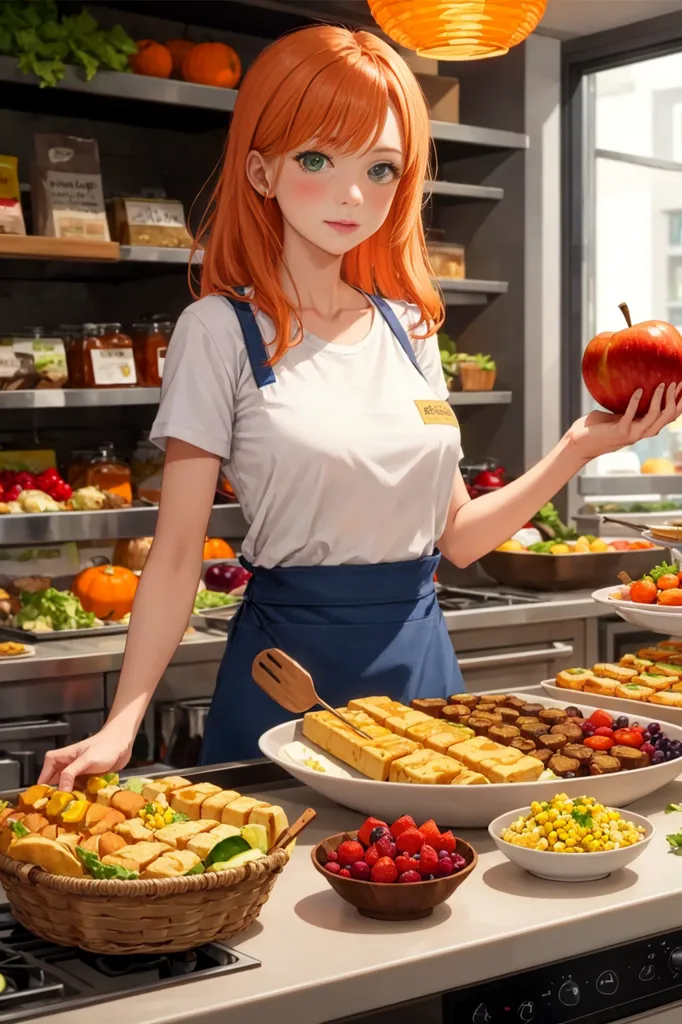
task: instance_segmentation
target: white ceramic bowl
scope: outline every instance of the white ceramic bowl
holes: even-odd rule
[[[573,691],[557,686],[555,680],[546,680],[541,684],[547,695],[554,700],[564,701],[573,694],[584,704],[590,706],[595,709],[600,708],[607,711],[616,717],[623,715],[635,721],[640,721],[640,717],[643,712],[648,715],[650,720],[678,725],[682,726],[682,708],[655,704],[616,697],[578,691]]]
[[[674,637],[682,637],[682,606],[646,605],[611,597],[618,589],[618,585],[610,586],[593,592],[592,597],[597,602],[608,606],[625,621],[640,628]]]
[[[647,818],[625,811],[619,812],[628,821],[646,829],[646,835],[641,841],[631,846],[616,850],[578,855],[569,855],[534,850],[514,845],[502,839],[500,834],[519,817],[529,815],[528,806],[501,815],[490,824],[488,831],[500,851],[512,862],[535,876],[555,881],[574,882],[601,879],[625,867],[638,858],[655,835],[655,828]],[[581,779],[587,793],[593,795],[592,779]]]
[[[304,737],[299,720],[285,723],[270,730],[261,736],[259,743],[262,753],[298,780],[329,799],[359,812],[392,821],[407,813],[422,821],[432,818],[441,825],[465,828],[487,827],[497,817],[523,804],[527,806],[534,800],[551,799],[558,791],[579,797],[587,792],[605,806],[624,807],[662,788],[682,773],[682,759],[640,769],[587,778],[563,779],[529,783],[495,784],[480,786],[418,785],[372,781],[323,752],[326,757],[350,774],[351,778],[337,778],[293,763],[280,749],[296,739],[313,749],[312,744]],[[565,701],[537,695],[517,694],[531,702],[550,707],[578,707],[587,717],[595,709],[576,700]],[[682,727],[666,723],[664,732],[672,738],[682,740]],[[658,715],[641,714],[638,719],[643,726],[658,719]]]

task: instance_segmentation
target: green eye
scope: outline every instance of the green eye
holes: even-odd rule
[[[385,161],[373,165],[368,172],[369,180],[380,184],[392,182],[398,175],[398,169],[393,163]]]
[[[295,158],[303,170],[307,172],[317,173],[325,169],[326,165],[329,163],[328,158],[321,153],[313,151],[311,151],[300,154]]]

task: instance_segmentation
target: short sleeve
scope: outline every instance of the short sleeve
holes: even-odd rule
[[[419,334],[426,330],[423,326],[417,330],[417,338],[411,332],[419,323],[421,315],[418,308],[414,305],[402,302],[392,303],[403,325],[408,332],[421,370],[437,397],[443,401],[447,400],[449,393],[442,367],[437,333],[427,338],[420,338]]]
[[[230,458],[236,392],[244,349],[237,318],[229,304],[217,296],[211,296],[187,308],[179,318],[169,344],[164,365],[161,403],[149,438],[164,450],[168,438],[176,438],[224,459]]]

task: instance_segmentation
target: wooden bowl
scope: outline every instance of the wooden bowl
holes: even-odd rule
[[[475,869],[478,858],[475,850],[462,839],[457,838],[457,852],[466,860],[466,865],[459,873],[443,878],[408,884],[366,882],[344,877],[326,871],[322,862],[324,855],[349,839],[356,839],[358,833],[354,831],[332,835],[313,848],[311,855],[314,867],[340,896],[366,917],[388,921],[413,920],[429,916],[437,906],[447,900]]]

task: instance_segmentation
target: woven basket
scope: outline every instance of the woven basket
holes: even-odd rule
[[[459,373],[461,382],[462,390],[467,391],[485,391],[492,390],[494,386],[496,378],[496,370],[486,370],[482,369],[474,363],[459,363]]]
[[[224,940],[249,927],[257,918],[288,858],[287,851],[278,849],[264,858],[230,870],[158,880],[98,880],[55,876],[34,865],[21,863],[0,854],[0,880],[16,920],[30,931],[50,942],[98,953],[115,954],[181,952],[211,941]]]

